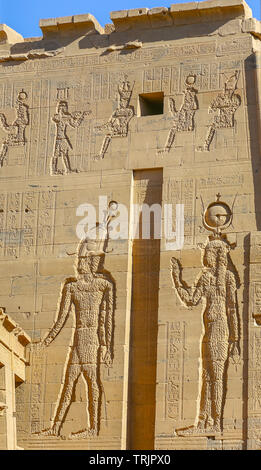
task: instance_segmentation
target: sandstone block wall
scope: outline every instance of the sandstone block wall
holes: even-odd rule
[[[111,13],[112,23],[102,28],[91,14],[39,21],[44,37],[25,39],[3,24],[0,29],[0,304],[30,336],[33,342],[25,383],[19,387],[17,425],[18,444],[25,449],[246,449],[259,449],[261,444],[260,295],[259,251],[260,247],[260,22],[252,18],[251,10],[243,0],[208,0],[162,8],[126,10]],[[173,208],[173,232],[176,226],[176,205],[184,205],[184,239],[181,246],[170,244],[164,231],[161,238],[108,240],[108,247],[95,243],[92,249],[77,238],[76,227],[82,217],[76,209],[87,202],[98,210],[100,196],[127,206],[130,225],[133,221],[132,204],[160,204],[162,208],[162,227],[166,218],[163,205],[171,204]]]

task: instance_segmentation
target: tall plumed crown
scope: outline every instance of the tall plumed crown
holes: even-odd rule
[[[118,90],[120,98],[120,100],[122,100],[128,102],[129,102],[130,99],[132,94],[132,89],[130,83],[127,78],[127,76],[124,76],[124,78],[120,83],[118,86]]]
[[[88,230],[86,237],[81,241],[78,247],[78,257],[99,256],[103,255],[107,252],[107,248],[109,239],[109,225],[112,218],[116,216],[116,212],[118,208],[118,205],[116,201],[111,201],[105,214],[103,222]]]
[[[232,76],[228,77],[224,76],[226,77],[225,84],[225,90],[236,90],[238,81],[239,79],[240,72],[237,69],[234,74]]]

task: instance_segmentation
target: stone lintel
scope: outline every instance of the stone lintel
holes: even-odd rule
[[[251,18],[244,20],[242,24],[242,32],[254,34],[252,35],[255,36],[261,39],[261,21],[258,20],[254,18]]]
[[[209,20],[218,21],[223,19],[242,18],[246,19],[252,17],[252,12],[250,8],[244,0],[209,0],[205,1],[174,4],[169,8],[163,7],[158,7],[150,9],[145,8],[114,11],[110,13],[110,17],[115,27],[115,31],[122,31],[141,27],[146,28],[150,28],[166,26],[188,24],[198,22],[208,22]]]
[[[44,19],[39,20],[39,27],[41,28],[44,37],[51,35],[58,34],[58,35],[63,32],[71,34],[76,34],[80,33],[85,34],[96,33],[103,34],[104,30],[92,14],[85,14],[63,17]]]
[[[13,44],[17,43],[24,42],[24,39],[22,35],[16,32],[16,31],[9,27],[5,24],[0,24],[0,44]]]

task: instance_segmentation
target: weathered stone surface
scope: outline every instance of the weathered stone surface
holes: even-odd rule
[[[111,23],[102,28],[91,14],[39,20],[44,37],[23,39],[3,24],[0,28],[0,304],[5,310],[0,325],[0,362],[8,365],[10,349],[14,351],[9,375],[0,376],[0,448],[7,448],[8,425],[4,414],[14,372],[23,383],[16,388],[16,420],[18,445],[25,449],[260,449],[261,385],[261,294],[260,93],[260,22],[252,18],[251,11],[243,0],[208,0],[148,9],[119,10],[111,13]]]

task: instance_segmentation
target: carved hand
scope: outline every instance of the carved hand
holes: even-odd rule
[[[32,353],[35,352],[39,351],[39,350],[43,349],[44,345],[45,346],[43,341],[41,340],[38,341],[33,343],[31,343],[30,348],[30,349]]]
[[[239,346],[238,342],[232,342],[234,343],[230,343],[229,350],[229,355],[232,359],[234,363],[234,364],[238,364],[240,360],[240,355]]]
[[[106,366],[106,367],[110,368],[112,366],[112,362],[111,353],[107,350],[106,354],[105,355],[104,362]]]
[[[111,367],[112,363],[111,355],[109,350],[108,350],[106,346],[102,345],[100,348],[101,358],[102,362],[104,362],[104,363],[107,367]]]
[[[177,280],[179,279],[180,267],[177,259],[173,257],[172,259],[171,257],[171,265],[173,274]]]

